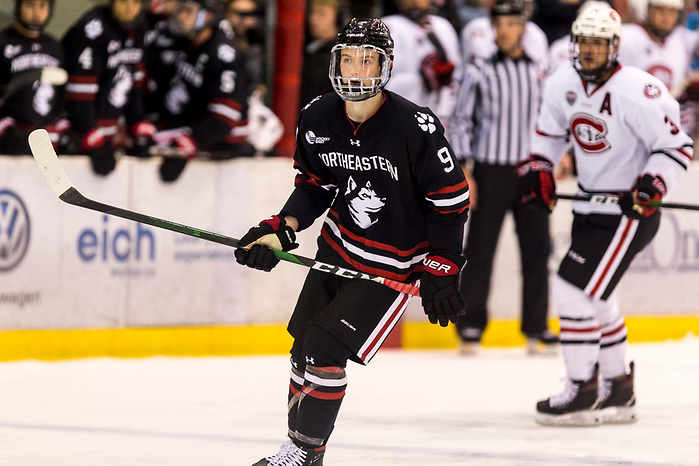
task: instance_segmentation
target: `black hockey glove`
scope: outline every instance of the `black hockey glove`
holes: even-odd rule
[[[660,202],[667,191],[664,181],[659,177],[651,175],[646,173],[645,175],[639,176],[631,190],[622,194],[618,202],[623,214],[632,219],[639,219],[649,217],[653,215],[657,212],[657,207],[651,207],[650,202],[655,201]]]
[[[155,145],[154,136],[156,132],[155,126],[149,121],[143,120],[131,126],[130,130],[131,141],[131,145],[128,149],[127,154],[131,156],[142,158],[147,158],[151,156],[149,149]]]
[[[441,327],[446,327],[450,321],[456,324],[459,316],[465,315],[464,300],[460,290],[460,281],[461,271],[466,262],[463,256],[443,251],[436,251],[427,255],[424,261],[424,270],[421,277],[420,286],[423,308],[431,324],[439,323]]]
[[[188,161],[186,158],[174,157],[164,157],[159,168],[159,173],[162,180],[167,183],[177,180],[186,167]]]
[[[273,215],[249,230],[239,241],[239,247],[235,250],[236,261],[240,264],[256,269],[269,272],[278,264],[279,260],[274,254],[274,250],[288,251],[298,247],[293,229],[287,225],[285,219],[277,215]]]
[[[0,153],[8,155],[26,155],[31,153],[28,143],[28,138],[29,132],[26,130],[13,125],[13,126],[8,127],[0,137]]]
[[[554,207],[556,202],[555,195],[555,183],[553,175],[553,163],[544,157],[537,155],[532,155],[530,158],[522,161],[517,165],[515,169],[517,177],[517,189],[523,203],[524,202],[534,201],[548,209],[550,213]]]
[[[107,140],[99,129],[92,129],[83,136],[81,144],[81,151],[89,156],[94,173],[102,176],[106,176],[113,171],[116,165],[116,160],[113,148],[110,142]]]

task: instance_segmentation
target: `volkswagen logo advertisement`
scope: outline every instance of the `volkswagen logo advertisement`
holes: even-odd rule
[[[14,192],[7,190],[0,190],[0,271],[4,272],[11,270],[21,262],[27,251],[30,238],[30,221],[27,209],[22,201]]]

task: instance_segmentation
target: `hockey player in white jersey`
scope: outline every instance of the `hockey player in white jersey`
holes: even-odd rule
[[[460,38],[462,54],[462,58],[464,65],[471,62],[477,58],[490,58],[497,50],[491,16],[482,16],[469,21],[460,32]],[[528,19],[525,24],[525,32],[521,39],[523,48],[528,57],[543,69],[548,69],[549,63],[548,52],[549,46],[547,38],[541,28]]]
[[[530,159],[518,167],[521,194],[551,209],[556,201],[552,170],[569,144],[573,145],[576,157],[580,195],[611,194],[619,195],[619,205],[603,205],[580,201],[573,203],[574,215],[571,244],[552,283],[552,298],[560,318],[560,340],[567,371],[567,381],[564,392],[537,403],[537,422],[550,425],[594,425],[603,422],[631,422],[636,421],[633,362],[629,374],[626,370],[627,330],[614,293],[616,286],[632,260],[652,239],[659,226],[660,212],[649,203],[662,199],[685,173],[693,153],[693,141],[679,127],[679,106],[662,82],[637,68],[619,65],[616,60],[622,29],[619,14],[609,7],[584,8],[572,25],[572,63],[562,65],[547,80]]]
[[[635,9],[640,20],[640,24],[629,23],[622,26],[624,40],[619,48],[619,62],[623,65],[631,65],[646,71],[661,80],[677,99],[682,93],[686,79],[690,72],[693,54],[699,43],[699,31],[691,31],[680,24],[684,8],[684,0],[638,0]],[[694,125],[694,109],[692,103],[682,104],[681,119],[682,128],[689,133]]]
[[[454,109],[456,102],[457,78],[461,72],[461,56],[458,36],[452,25],[445,18],[430,14],[431,0],[397,0],[400,13],[382,18],[395,40],[395,61],[391,80],[386,88],[419,105],[428,107],[436,113],[442,124],[446,124]]]

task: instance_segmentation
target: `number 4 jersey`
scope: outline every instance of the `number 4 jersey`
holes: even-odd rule
[[[685,172],[693,154],[693,140],[679,128],[679,105],[670,95],[667,88],[656,78],[645,72],[630,66],[618,66],[609,79],[600,86],[583,81],[570,63],[561,65],[546,81],[543,100],[531,151],[557,163],[571,143],[574,148],[580,193],[615,193],[629,190],[639,174],[648,173],[661,176],[670,190]],[[581,213],[621,213],[618,207],[576,201],[573,206],[574,211]]]

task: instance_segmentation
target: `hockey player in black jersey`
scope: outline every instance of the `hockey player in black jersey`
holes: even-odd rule
[[[2,101],[0,108],[0,154],[30,154],[27,139],[29,133],[37,128],[45,128],[52,135],[52,139],[56,139],[55,126],[59,118],[62,105],[63,89],[47,83],[34,82],[7,93],[11,80],[20,73],[32,70],[38,70],[48,67],[63,67],[63,51],[59,43],[51,36],[43,32],[52,15],[53,0],[15,0],[14,5],[15,23],[0,32],[0,97]]]
[[[393,41],[386,25],[378,19],[352,20],[338,35],[337,44],[332,48],[330,74],[335,92],[313,99],[302,111],[298,124],[294,164],[296,169],[295,188],[282,210],[248,231],[239,242],[243,246],[235,251],[238,263],[269,272],[278,262],[271,249],[290,250],[297,246],[294,233],[307,228],[328,210],[318,241],[317,260],[407,283],[419,280],[423,306],[430,322],[446,326],[463,314],[463,298],[459,289],[459,276],[465,261],[461,254],[462,236],[469,206],[468,185],[448,143],[439,120],[428,108],[420,107],[385,89],[393,63]],[[407,307],[408,296],[368,280],[352,280],[310,270],[287,329],[295,340],[291,349],[291,378],[288,409],[288,440],[276,455],[261,460],[255,465],[322,465],[325,448],[348,384],[345,371],[348,359],[366,365],[374,356]]]
[[[181,2],[169,19],[167,29],[160,28],[147,51],[147,65],[149,77],[149,91],[157,98],[148,98],[150,102],[160,107],[148,109],[159,114],[158,133],[155,138],[162,153],[173,147],[179,152],[178,156],[164,157],[160,170],[161,178],[168,183],[176,180],[184,169],[188,160],[194,158],[200,151],[211,153],[212,158],[221,159],[251,155],[255,151],[245,140],[244,128],[247,122],[247,96],[243,56],[234,44],[232,32],[228,23],[222,20],[223,4],[220,0],[193,0]]]
[[[94,172],[100,175],[107,175],[115,168],[116,162],[112,140],[119,129],[120,119],[124,119],[129,134],[134,144],[127,152],[140,156],[147,156],[155,130],[154,125],[145,119],[143,100],[144,69],[143,64],[143,45],[145,26],[142,16],[142,0],[111,0],[107,6],[99,6],[89,11],[67,32],[62,41],[66,56],[66,64],[69,74],[69,81],[67,85],[66,109],[72,128],[62,139],[66,143],[62,149],[64,153],[89,154]]]

